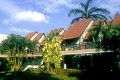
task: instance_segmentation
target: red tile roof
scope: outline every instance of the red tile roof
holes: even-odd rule
[[[26,37],[27,39],[31,39],[37,32],[31,32],[27,34]]]
[[[113,20],[112,23],[113,25],[117,25],[120,24],[120,15],[116,15]]]
[[[40,33],[32,40],[37,40],[38,41],[44,34],[45,33]]]
[[[78,21],[72,25],[71,26],[66,32],[65,31],[61,37],[61,39],[65,40],[68,39],[77,38],[81,36],[84,31],[90,23],[92,19],[84,19],[86,20],[82,20]]]

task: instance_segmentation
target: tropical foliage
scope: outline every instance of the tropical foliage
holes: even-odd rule
[[[58,37],[54,36],[51,41],[49,41],[44,45],[43,50],[43,60],[46,66],[47,70],[49,70],[51,66],[51,64],[53,64],[55,68],[60,68],[60,66],[62,59],[61,48],[60,44],[61,46],[61,41]]]
[[[17,53],[23,52],[24,53],[31,53],[36,49],[35,45],[36,47],[36,42],[33,41],[33,42],[29,40],[26,39],[26,38],[19,35],[11,34],[12,35],[8,36],[8,38],[2,42],[0,47],[1,49],[1,54],[4,54],[9,51],[12,55],[14,52]]]
[[[102,25],[104,24],[100,24],[90,30],[90,34],[92,38],[92,41],[98,45],[99,45],[99,48],[101,48],[105,50],[109,50],[118,51],[120,50],[120,44],[118,44],[120,41],[120,25],[114,25],[110,24]]]
[[[96,48],[100,48],[100,43],[103,35],[102,34],[103,29],[104,31],[103,23],[101,23],[97,25],[96,26],[91,28],[89,31],[90,36],[91,36],[89,40],[90,41],[92,41],[94,47]]]
[[[77,17],[73,19],[71,23],[72,23],[81,19],[86,19],[88,18],[99,19],[97,18],[102,19],[107,19],[106,15],[108,15],[110,13],[107,9],[103,8],[99,8],[95,6],[92,6],[91,8],[91,2],[92,4],[93,0],[87,0],[85,3],[81,2],[80,5],[80,7],[76,8],[71,10],[68,15],[70,16],[74,14],[74,15],[78,16]]]
[[[59,29],[56,29],[52,30],[52,31],[48,33],[47,37],[49,40],[53,40],[51,39],[55,36],[59,36]]]
[[[15,71],[19,71],[23,68],[21,68],[23,64],[23,58],[26,57],[26,54],[21,52],[19,53],[13,53],[16,55],[11,55],[8,51],[7,53],[8,55],[7,60],[9,64],[8,65],[10,66],[7,66],[11,69],[9,70],[14,72]]]
[[[1,51],[2,54],[6,54],[7,55],[8,67],[9,67],[11,71],[19,71],[21,69],[23,61],[23,58],[26,57],[27,52],[28,53],[32,53],[35,49],[36,43],[34,42],[30,42],[32,41],[28,40],[25,38],[19,35],[11,34],[12,35],[8,36],[8,38],[2,42],[0,47]]]
[[[108,26],[104,29],[102,33],[103,34],[102,43],[101,41],[102,48],[109,50],[107,49],[111,50],[118,51],[120,50],[120,43],[119,45],[120,39],[120,25],[114,26],[108,25],[110,26]]]
[[[110,53],[102,54],[101,54],[102,56],[107,54],[106,61],[108,62],[105,64],[110,64],[110,65],[108,65],[109,68],[110,66],[111,65],[111,69],[114,71],[120,69],[120,43],[119,45],[120,39],[120,25],[116,25],[108,24],[104,25],[106,24],[102,25],[104,24],[100,24],[98,25],[92,29],[90,30],[90,34],[92,38],[92,42],[96,45],[97,45],[97,48],[100,49],[104,50],[105,51],[110,51]],[[110,60],[107,60],[108,59]]]

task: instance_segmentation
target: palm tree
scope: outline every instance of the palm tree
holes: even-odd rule
[[[89,30],[90,37],[91,35],[90,41],[94,42],[93,43],[93,46],[96,48],[100,48],[100,43],[102,35],[101,35],[103,31],[104,30],[102,26],[104,24],[100,23],[99,25],[95,25],[97,26],[92,28]]]
[[[91,35],[92,41],[90,42],[95,43],[93,44],[98,46],[95,48],[101,49],[105,51],[109,51],[108,50],[113,52],[111,53],[106,54],[109,56],[106,57],[106,61],[107,61],[106,66],[107,64],[108,62],[111,66],[111,69],[114,70],[112,71],[117,70],[117,67],[120,67],[120,63],[119,65],[120,61],[120,56],[119,58],[120,54],[120,43],[119,45],[120,39],[120,23],[119,25],[105,24],[107,25],[100,24],[98,25],[89,31],[90,37]],[[102,54],[100,55],[104,56],[104,54]],[[109,59],[111,60],[107,60],[107,59]],[[104,52],[106,53],[108,52]]]
[[[101,24],[97,25],[97,26],[92,28],[92,29],[89,30],[89,33],[92,39],[91,42],[95,44],[93,45],[97,45],[97,49],[98,48],[105,50],[111,50],[115,52],[116,51],[120,51],[120,44],[118,44],[120,41],[120,25],[115,25],[115,26],[111,24],[105,24],[107,25]]]
[[[69,12],[68,16],[70,16],[74,14],[74,15],[78,15],[79,17],[74,18],[71,23],[72,23],[81,19],[86,19],[88,18],[99,19],[97,18],[102,19],[106,19],[108,18],[104,15],[108,15],[110,13],[107,9],[103,8],[99,8],[94,6],[92,7],[90,7],[93,0],[86,0],[88,1],[84,3],[80,3],[80,7],[73,9]]]

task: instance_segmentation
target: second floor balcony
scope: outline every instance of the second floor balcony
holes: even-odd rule
[[[90,49],[91,49],[95,48],[93,44],[94,43],[88,42],[83,42],[85,43],[75,44],[71,44],[63,45],[62,47],[62,51],[77,50]]]

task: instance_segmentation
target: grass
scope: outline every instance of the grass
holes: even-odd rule
[[[75,77],[70,77],[66,75],[52,75],[46,74],[42,75],[44,74],[37,76],[39,75],[36,75],[28,73],[24,75],[23,74],[25,73],[14,75],[16,74],[10,73],[8,74],[1,77],[0,76],[0,80],[79,80]]]
[[[74,75],[75,76],[72,75],[71,77],[68,72],[69,72],[69,70],[64,70],[62,69],[57,71],[59,72],[55,72],[56,71],[58,70],[55,70],[54,71],[55,74],[50,74],[52,73],[40,71],[36,69],[37,70],[33,70],[24,72],[7,72],[3,74],[0,74],[0,80],[80,80],[76,78],[78,77]],[[71,70],[70,69],[70,74],[71,74]]]
[[[51,76],[59,80],[79,80],[75,77],[70,77],[66,75],[53,75]]]
[[[67,69],[69,70],[63,70],[66,72],[62,73],[59,71],[57,72],[59,73],[52,74],[48,72],[42,72],[41,70],[41,72],[38,70],[33,70],[25,72],[11,72],[1,73],[0,76],[0,80],[103,80],[107,79],[106,80],[110,78],[112,80],[120,80],[120,76],[119,78],[120,72],[106,72],[100,71],[102,72],[97,72],[92,70],[84,72],[80,72],[77,70],[71,69]],[[57,71],[56,69],[55,71]],[[62,69],[61,71],[63,71]]]

